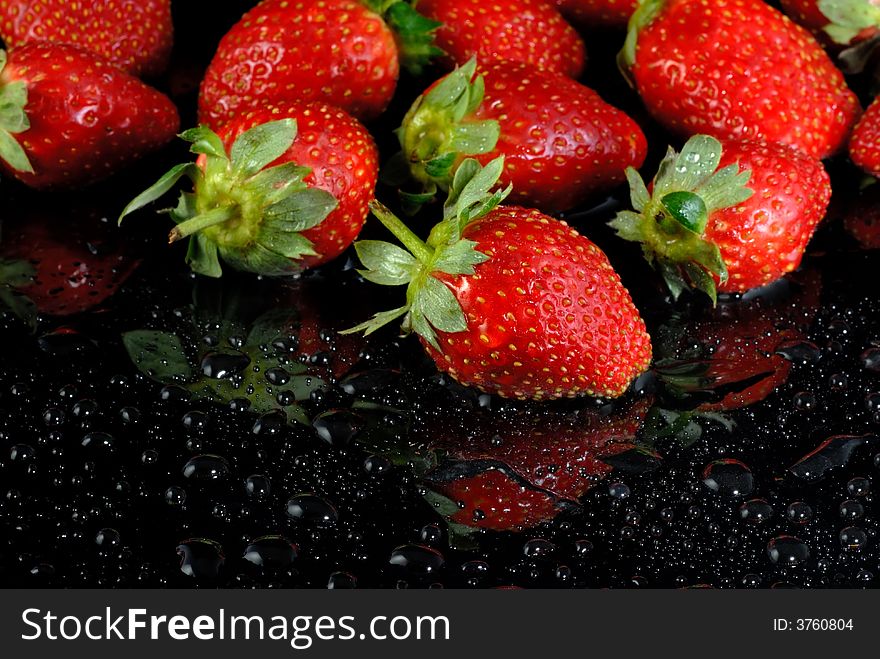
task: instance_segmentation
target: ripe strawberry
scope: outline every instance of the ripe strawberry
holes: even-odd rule
[[[495,208],[508,192],[490,194],[504,165],[500,157],[482,169],[474,160],[465,161],[458,169],[442,221],[433,230],[426,244],[413,234],[390,211],[376,201],[371,204],[372,211],[407,248],[409,253],[386,242],[364,241],[355,244],[368,280],[387,285],[408,284],[406,305],[382,314],[350,331],[372,331],[404,315],[403,328],[415,331],[438,367],[463,384],[506,397],[528,399],[571,397],[584,394],[612,397],[621,395],[633,379],[648,367],[651,356],[650,340],[636,308],[604,254],[591,242],[563,223],[534,210],[517,207]]]
[[[869,105],[869,106],[853,131],[849,144],[849,152],[851,160],[864,171],[876,177],[880,177],[880,96]]]
[[[661,272],[675,298],[687,286],[702,290],[715,300],[716,292],[740,292],[770,283],[798,266],[808,242],[827,208],[831,192],[828,176],[820,162],[786,146],[750,141],[727,140],[721,142],[704,134],[689,139],[680,154],[670,149],[663,161],[649,191],[635,169],[628,169],[632,203],[637,212],[621,211],[611,225],[621,237],[642,243],[646,258]]]
[[[93,0],[89,2],[72,2],[68,0],[0,0],[0,36],[9,48],[36,41],[45,41],[77,45],[96,53],[133,75],[156,76],[164,71],[172,48],[173,34],[170,0]]]
[[[18,205],[5,214],[0,248],[0,306],[4,303],[32,324],[36,322],[36,313],[61,316],[84,312],[99,305],[116,291],[140,263],[120,236],[120,232],[112,229],[104,222],[102,208],[71,206],[65,200],[63,210],[70,220],[60,233],[57,220],[61,209],[53,205],[48,208],[35,200],[29,200],[26,204]]]
[[[409,2],[370,0],[263,0],[243,17],[222,39],[202,82],[199,100],[200,121],[217,129],[241,113],[260,105],[293,102],[322,101],[342,108],[360,120],[370,120],[382,113],[394,94],[400,63],[416,74],[437,50],[432,44],[436,23],[417,14]]]
[[[720,138],[756,139],[787,144],[820,159],[833,154],[842,146],[860,110],[858,101],[829,57],[808,32],[760,0],[646,0],[635,13],[620,60],[622,68],[627,68],[647,109],[664,126],[681,137],[703,132]]]
[[[792,20],[808,29],[822,41],[844,46],[853,45],[871,38],[880,31],[880,3],[876,0],[780,0],[781,8]]]
[[[113,174],[118,167],[160,147],[173,138],[179,126],[178,112],[170,99],[94,54],[75,46],[38,42],[0,52],[0,93],[4,100],[4,110],[0,117],[0,168],[31,187],[40,188],[60,186],[72,187],[90,183]]]
[[[194,272],[218,278],[222,273],[218,257],[236,269],[272,276],[291,274],[334,259],[352,243],[364,223],[377,179],[377,150],[370,135],[361,124],[342,110],[321,103],[294,103],[273,107],[269,105],[240,116],[217,134],[203,126],[183,132],[182,138],[192,143],[191,151],[200,155],[197,162],[178,165],[128,205],[119,220],[168,192],[183,175],[191,178],[195,192],[182,194],[177,208],[171,214],[177,225],[170,233],[170,243],[191,235],[187,260]]]
[[[574,24],[588,29],[605,28],[625,28],[638,5],[638,0],[552,0],[553,4],[557,7],[565,18]]]
[[[501,531],[529,528],[552,518],[562,510],[576,504],[578,499],[612,471],[611,459],[627,451],[639,450],[634,440],[643,423],[651,401],[644,398],[610,413],[591,408],[568,412],[544,408],[528,413],[505,415],[464,412],[454,422],[413,430],[445,459],[423,476],[430,489],[457,503],[449,518],[452,523]]]
[[[442,24],[436,31],[437,44],[447,55],[442,59],[450,69],[454,65],[462,65],[475,56],[484,61],[499,60],[524,63],[574,78],[579,77],[583,70],[586,56],[584,45],[577,33],[547,0],[503,0],[487,8],[478,0],[419,0],[418,8],[425,16]]]
[[[431,196],[438,187],[445,190],[451,185],[457,165],[467,156],[475,156],[483,165],[501,154],[506,158],[502,184],[513,184],[512,201],[551,212],[568,210],[595,194],[624,182],[626,166],[640,167],[645,158],[647,145],[640,127],[623,112],[604,102],[596,92],[561,75],[542,71],[525,64],[489,62],[481,66],[481,74],[476,76],[474,59],[433,85],[412,105],[398,134],[402,150],[395,163],[424,186],[425,197],[417,196],[415,202]],[[399,176],[397,182],[402,182],[407,176]]]

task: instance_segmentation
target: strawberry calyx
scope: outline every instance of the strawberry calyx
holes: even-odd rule
[[[22,80],[12,80],[6,67],[7,61],[7,51],[0,49],[0,159],[4,160],[9,166],[18,171],[30,173],[34,173],[33,168],[23,148],[13,135],[25,132],[31,127],[25,110],[28,100],[28,91],[26,82]]]
[[[683,290],[691,288],[705,292],[715,304],[717,297],[716,279],[722,283],[727,280],[727,268],[718,246],[705,235],[709,219],[714,212],[739,204],[751,197],[754,191],[746,186],[751,176],[751,170],[740,171],[737,163],[718,169],[722,154],[722,145],[717,139],[703,134],[689,139],[679,154],[670,148],[661,162],[650,191],[636,170],[630,166],[626,171],[634,211],[620,211],[609,224],[624,239],[641,243],[646,259],[661,272],[674,298],[678,298]]]
[[[417,11],[413,2],[405,0],[361,0],[362,4],[372,11],[380,15],[393,32],[398,48],[401,63],[408,72],[415,76],[421,75],[428,64],[436,57],[445,53],[434,44],[436,30],[443,24],[426,17]]]
[[[177,207],[166,211],[177,225],[169,234],[169,243],[190,237],[187,261],[194,272],[216,278],[222,274],[220,259],[238,269],[264,275],[277,276],[296,272],[296,262],[305,256],[315,255],[312,242],[301,233],[320,224],[337,205],[337,200],[328,192],[307,185],[304,180],[312,170],[290,162],[269,166],[290,149],[297,135],[296,121],[288,118],[259,125],[241,134],[227,151],[220,137],[204,125],[186,131],[179,136],[192,144],[190,151],[200,156],[197,162],[177,165],[127,205],[118,220],[162,197],[185,175],[193,182],[193,192],[182,192]]]
[[[629,19],[626,38],[623,47],[617,57],[618,68],[630,84],[634,87],[630,69],[635,62],[638,37],[639,33],[653,21],[665,6],[667,0],[639,0],[638,6]]]
[[[354,244],[364,269],[358,271],[366,280],[382,285],[407,285],[406,304],[398,308],[378,313],[371,319],[342,333],[363,332],[368,335],[402,316],[402,328],[405,333],[415,332],[438,351],[442,351],[436,331],[451,333],[466,331],[467,321],[460,304],[449,287],[436,276],[442,273],[453,275],[472,275],[476,266],[488,260],[488,256],[478,251],[474,241],[462,238],[463,231],[472,222],[486,215],[506,198],[513,187],[494,191],[504,166],[504,157],[498,157],[483,167],[474,159],[465,159],[455,173],[444,208],[444,218],[431,230],[427,241],[423,241],[386,207],[375,199],[370,205],[371,212],[404,246],[406,250],[385,241],[363,240]]]
[[[822,29],[835,43],[847,45],[866,30],[876,29],[880,28],[880,5],[870,0],[818,0],[817,5],[818,9],[830,22]]]
[[[34,267],[25,260],[0,258],[0,310],[7,309],[15,316],[25,322],[32,331],[36,330],[37,322],[37,309],[35,304],[24,292],[28,286],[32,285],[36,273]]]
[[[422,188],[417,192],[400,191],[405,211],[414,212],[423,204],[433,199],[438,190],[449,191],[455,176],[456,168],[464,157],[488,153],[494,149],[500,136],[500,126],[496,120],[477,120],[472,116],[482,102],[485,90],[483,76],[476,74],[477,59],[473,58],[451,72],[416,100],[407,113],[397,134],[402,150],[393,157],[386,170],[384,180],[393,185],[402,185],[408,180],[415,180]]]

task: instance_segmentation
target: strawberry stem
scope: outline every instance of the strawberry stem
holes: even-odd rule
[[[432,249],[409,229],[396,215],[380,202],[374,199],[369,205],[371,212],[420,262],[424,263],[430,260],[434,253]]]
[[[238,210],[235,206],[226,206],[217,208],[189,219],[183,222],[172,229],[169,234],[169,244],[173,243],[200,231],[204,229],[227,221],[237,214]]]

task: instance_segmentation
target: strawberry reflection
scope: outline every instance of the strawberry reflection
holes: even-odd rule
[[[64,316],[86,312],[99,306],[123,284],[140,262],[125,234],[119,231],[102,207],[79,197],[45,199],[30,195],[23,199],[7,202],[0,224],[0,306],[5,306],[34,327],[37,314]]]
[[[612,471],[615,459],[626,454],[645,465],[656,463],[656,456],[636,443],[636,437],[652,401],[640,399],[617,407],[587,408],[568,410],[550,406],[522,408],[512,413],[494,414],[480,410],[458,417],[455,423],[413,428],[414,433],[423,438],[439,458],[435,465],[424,474],[423,480],[431,490],[426,497],[444,513],[451,525],[500,531],[525,529],[549,520],[565,509],[577,505],[577,500]]]
[[[674,316],[655,334],[656,372],[672,397],[678,399],[677,407],[705,412],[739,409],[765,399],[788,379],[793,362],[800,358],[809,359],[810,345],[805,335],[819,307],[821,292],[821,278],[817,270],[806,270],[791,275],[770,286],[748,293],[740,299],[720,299],[716,308]]]

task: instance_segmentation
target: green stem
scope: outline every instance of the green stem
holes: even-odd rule
[[[173,243],[204,229],[227,221],[236,215],[239,211],[237,206],[232,205],[217,208],[189,219],[174,227],[169,234],[169,243]]]
[[[396,216],[378,200],[372,200],[369,205],[373,214],[421,263],[427,263],[435,253],[428,245],[417,236]]]

